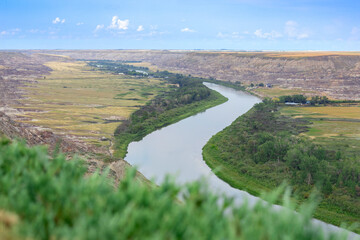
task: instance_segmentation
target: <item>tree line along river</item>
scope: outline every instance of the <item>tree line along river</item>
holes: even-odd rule
[[[261,99],[247,93],[211,83],[204,83],[207,87],[218,92],[229,99],[227,102],[190,117],[171,125],[151,133],[138,142],[133,142],[129,145],[127,154],[125,160],[137,168],[143,175],[159,184],[164,180],[165,176],[170,174],[176,177],[177,183],[186,183],[205,178],[210,189],[220,194],[224,194],[235,199],[236,203],[240,203],[247,200],[251,205],[260,199],[244,191],[236,189],[217,177],[207,165],[202,157],[202,148],[212,136],[231,124],[234,120],[252,108],[257,103],[261,102]],[[339,228],[314,219],[314,224],[320,224],[326,231],[339,231]],[[357,234],[351,234],[349,238],[358,238]]]

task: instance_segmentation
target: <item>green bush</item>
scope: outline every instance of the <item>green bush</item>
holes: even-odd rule
[[[197,182],[183,186],[176,185],[169,177],[159,187],[150,187],[133,179],[136,171],[132,168],[127,172],[127,176],[115,190],[107,176],[96,174],[89,177],[84,177],[85,169],[82,162],[77,159],[66,161],[62,154],[50,159],[45,148],[39,146],[28,148],[24,143],[15,141],[11,143],[3,138],[0,142],[0,209],[16,214],[19,218],[19,222],[14,229],[14,233],[22,238],[27,237],[34,239],[248,239],[339,239],[339,236],[330,235],[326,237],[317,228],[312,226],[310,220],[314,204],[304,205],[301,209],[301,214],[293,214],[294,207],[289,201],[289,191],[285,191],[283,203],[288,207],[278,211],[272,209],[271,204],[257,203],[253,208],[245,204],[235,207],[230,198],[222,198],[210,193],[202,183]],[[282,187],[266,197],[271,202],[275,202],[286,188]],[[181,200],[177,200],[180,192],[182,195]]]

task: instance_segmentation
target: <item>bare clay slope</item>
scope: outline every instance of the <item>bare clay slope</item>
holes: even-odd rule
[[[325,94],[336,99],[360,99],[360,53],[325,52],[313,53],[264,53],[218,52],[170,51],[130,50],[80,50],[78,51],[66,50],[59,51],[45,51],[49,53],[65,55],[80,59],[101,59],[135,61],[139,61],[148,62],[162,69],[170,70],[205,77],[213,77],[220,80],[236,82],[234,81],[239,81],[245,84],[256,83],[269,83],[277,85],[287,88],[301,88],[305,90],[314,90]]]

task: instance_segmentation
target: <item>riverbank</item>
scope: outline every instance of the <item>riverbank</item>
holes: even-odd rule
[[[235,120],[231,125],[211,138],[203,149],[203,158],[210,168],[216,169],[215,174],[235,188],[246,191],[258,197],[261,192],[270,190],[281,184],[285,178],[292,186],[300,201],[306,199],[315,187],[321,190],[322,201],[314,216],[319,219],[338,226],[343,222],[349,224],[359,221],[359,202],[356,190],[356,179],[352,180],[353,171],[351,160],[345,159],[341,161],[336,159],[336,154],[312,143],[309,139],[298,137],[299,133],[306,131],[306,121],[302,119],[294,119],[282,116],[278,113],[277,108],[264,104],[259,104],[244,115]],[[354,232],[359,232],[360,228],[356,228]],[[352,171],[350,175],[344,172]],[[355,180],[355,186],[351,185]]]
[[[325,234],[321,227],[312,224],[310,211],[314,207],[314,203],[309,203],[299,215],[286,208],[274,211],[270,204],[265,205],[260,203],[254,208],[245,204],[237,207],[229,198],[219,204],[221,198],[208,191],[204,191],[204,185],[198,182],[181,186],[169,180],[154,188],[149,187],[136,179],[134,169],[128,169],[126,176],[114,190],[106,175],[97,173],[89,177],[80,159],[76,158],[67,161],[63,154],[50,157],[45,148],[37,146],[30,148],[21,142],[0,138],[0,172],[3,176],[0,180],[0,239],[118,239],[260,239],[278,240],[286,236],[288,240],[309,239],[323,240],[332,239],[346,240],[346,236],[339,233]],[[269,199],[279,198],[286,189],[282,188],[268,196]],[[285,195],[284,202],[290,209],[289,196]],[[178,196],[183,193],[180,205]]]
[[[127,149],[129,144],[134,141],[140,141],[144,137],[154,131],[177,122],[184,119],[196,114],[204,111],[209,108],[219,105],[227,101],[228,99],[217,92],[213,90],[209,90],[210,94],[205,99],[187,104],[158,113],[154,113],[156,117],[149,118],[141,122],[141,129],[138,125],[133,118],[133,122],[129,121],[127,126],[126,124],[120,125],[115,134],[116,138],[115,145],[115,153],[114,153],[116,157],[124,158],[127,153]],[[131,129],[136,129],[135,131]]]

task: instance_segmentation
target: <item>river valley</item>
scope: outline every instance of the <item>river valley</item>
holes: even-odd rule
[[[251,205],[260,199],[253,196],[246,192],[234,188],[216,176],[207,165],[202,157],[202,148],[211,137],[213,135],[232,123],[236,118],[250,110],[255,104],[260,102],[260,99],[247,93],[211,83],[203,83],[208,87],[220,93],[229,99],[227,102],[185,119],[181,121],[156,131],[148,135],[138,142],[132,142],[128,148],[128,153],[125,160],[135,167],[149,179],[151,179],[158,184],[164,180],[165,176],[170,174],[176,177],[177,183],[185,183],[194,181],[205,177],[210,189],[220,194],[224,194],[235,199],[236,203],[241,203],[246,199]],[[339,231],[338,227],[313,219],[314,224],[320,224],[324,230],[331,231]],[[357,239],[358,235],[350,233],[350,239]]]

